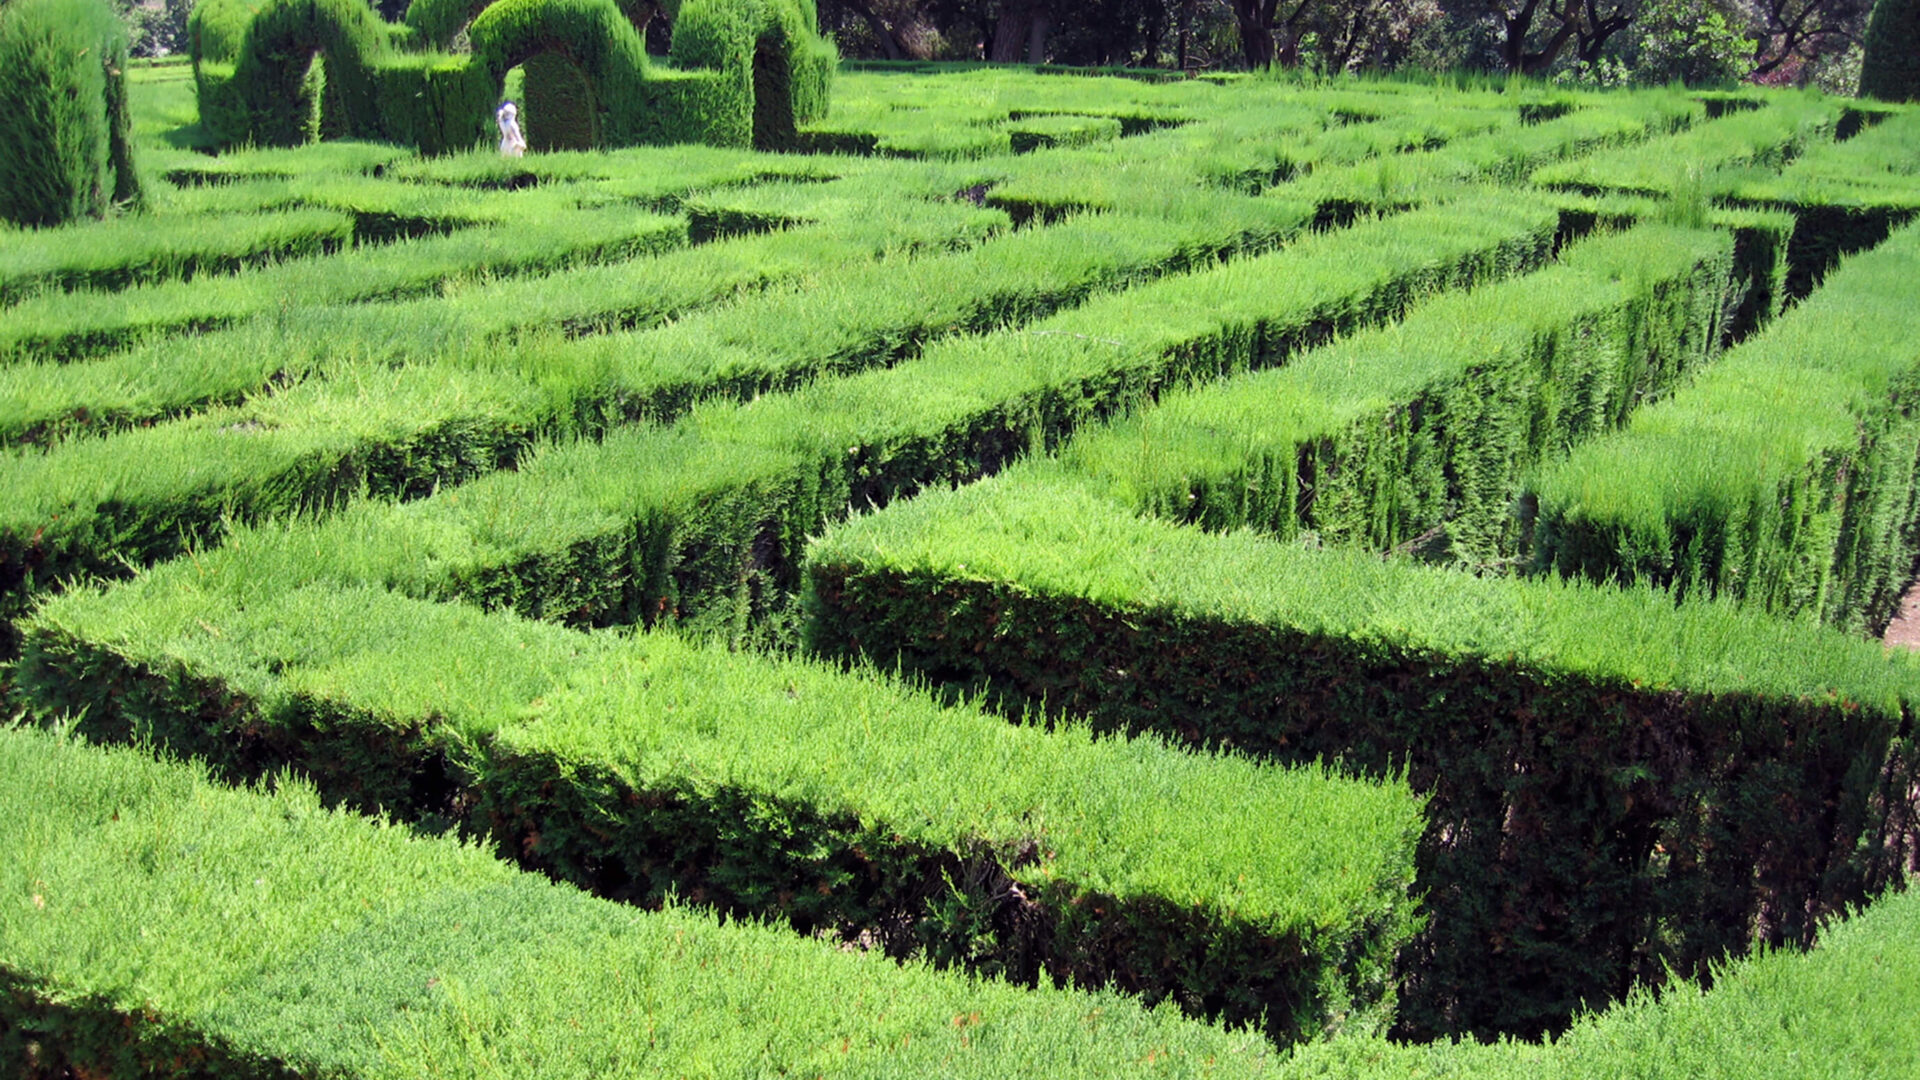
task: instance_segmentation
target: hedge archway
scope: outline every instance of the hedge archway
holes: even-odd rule
[[[379,94],[370,60],[387,49],[387,26],[364,0],[268,0],[249,24],[235,68],[234,79],[254,142],[269,145],[296,145],[312,140],[316,89],[324,95],[318,104],[323,129],[349,137],[378,138],[383,134]],[[318,88],[309,79],[315,56],[324,60],[324,78]]]
[[[464,56],[400,48],[465,20],[474,0],[430,0],[417,21],[399,27],[382,22],[366,0],[269,0],[249,22],[230,73],[214,54],[230,36],[242,0],[203,0],[210,14],[195,25],[195,66],[203,124],[226,141],[284,145],[333,136],[395,140],[434,153],[471,148],[492,138],[491,114],[511,69],[529,64],[535,102],[523,118],[534,144],[605,147],[689,141],[779,149],[793,144],[797,124],[823,115],[838,54],[815,32],[812,0],[696,0],[659,6],[677,14],[672,66],[652,63],[632,21],[615,0],[493,0],[465,25],[472,52]],[[310,78],[315,55],[325,79]],[[549,142],[537,134],[543,127],[557,136]]]

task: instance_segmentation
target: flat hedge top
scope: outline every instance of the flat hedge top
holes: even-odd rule
[[[312,789],[288,780],[269,793],[217,787],[192,768],[153,761],[143,752],[92,749],[37,732],[0,730],[0,919],[0,978],[23,981],[38,994],[154,1020],[142,1030],[162,1060],[208,1040],[316,1075],[363,1078],[485,1076],[504,1078],[846,1076],[1243,1076],[1270,1075],[1273,1050],[1258,1034],[1226,1032],[1103,994],[1028,989],[905,965],[749,923],[724,924],[682,908],[643,913],[514,871],[473,847],[321,808]]]
[[[1726,604],[1675,604],[1669,595],[1648,589],[1622,590],[1558,581],[1478,578],[1351,550],[1316,551],[1239,532],[1221,535],[1140,518],[1067,482],[1035,479],[1030,468],[1018,467],[999,477],[952,492],[932,492],[832,530],[809,550],[814,570],[861,564],[895,573],[1006,583],[1031,592],[1081,597],[1120,609],[1164,613],[1178,619],[1267,625],[1440,659],[1522,664],[1549,679],[1570,675],[1654,689],[1832,699],[1896,713],[1920,693],[1920,661],[1830,630],[1739,613]]]
[[[1185,485],[1184,477],[1216,473],[1257,453],[1270,453],[1338,434],[1357,421],[1402,407],[1436,385],[1459,379],[1476,366],[1521,356],[1543,336],[1626,303],[1645,281],[1670,281],[1731,248],[1731,238],[1717,231],[1647,224],[1622,234],[1583,241],[1551,268],[1467,292],[1449,292],[1420,306],[1401,321],[1361,331],[1282,366],[1165,394],[1154,406],[1080,435],[1060,455],[1074,471],[1099,475],[1125,498],[1141,490]]]
[[[500,732],[502,750],[544,752],[569,762],[610,766],[638,788],[732,786],[879,823],[951,851],[974,837],[1004,844],[1035,840],[1040,862],[1014,874],[1029,883],[1061,879],[1078,888],[1131,900],[1159,898],[1183,907],[1202,905],[1280,929],[1322,930],[1358,926],[1396,900],[1393,879],[1409,870],[1412,841],[1422,827],[1421,802],[1403,786],[1342,779],[1317,766],[1284,770],[1234,756],[1185,753],[1151,738],[1096,738],[1079,725],[1021,726],[971,707],[943,708],[887,678],[807,663],[760,660],[650,634],[574,677],[531,709],[531,720]]]
[[[1718,508],[1719,513],[1761,495],[1823,456],[1857,448],[1864,419],[1886,409],[1891,390],[1920,376],[1920,309],[1913,304],[1913,283],[1920,278],[1920,226],[1908,226],[1875,249],[1847,259],[1814,294],[1665,401],[1636,412],[1624,429],[1584,444],[1565,459],[1543,469],[1534,486],[1542,500],[1569,514],[1614,521],[1659,534],[1679,507]]]
[[[617,775],[637,790],[684,790],[696,797],[725,786],[877,825],[940,850],[965,850],[974,840],[1039,846],[1040,863],[1020,874],[1129,899],[1153,896],[1304,934],[1353,925],[1399,897],[1423,806],[1404,784],[1345,779],[1319,767],[1282,768],[1231,755],[1189,754],[1152,738],[1096,738],[1080,726],[1024,727],[968,706],[946,707],[883,676],[693,645],[667,635],[588,634],[463,605],[414,600],[327,574],[307,585],[265,577],[229,588],[174,565],[104,593],[72,593],[50,599],[39,625],[162,669],[176,664],[273,708],[296,699],[325,702],[398,727],[434,720],[456,741],[495,737],[500,753],[554,757],[566,767]]]

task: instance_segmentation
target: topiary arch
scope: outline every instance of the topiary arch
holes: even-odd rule
[[[533,62],[528,77],[539,80],[575,79],[569,107],[587,145],[610,146],[692,141],[773,149],[790,146],[798,123],[824,116],[837,54],[814,30],[813,0],[686,0],[677,13],[671,65],[648,58],[639,32],[613,0],[433,0],[404,26],[387,25],[364,0],[223,0],[203,0],[190,29],[204,123],[226,140],[286,145],[334,135],[404,142],[434,153],[470,147],[491,137],[491,115],[510,69]],[[227,69],[219,52],[245,11],[245,28]],[[467,55],[448,54],[438,47],[465,28],[472,48]]]

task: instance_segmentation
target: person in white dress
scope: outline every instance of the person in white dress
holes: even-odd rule
[[[500,152],[504,157],[519,157],[523,155],[527,145],[517,121],[517,106],[511,100],[502,104],[496,112],[496,122],[501,133]]]

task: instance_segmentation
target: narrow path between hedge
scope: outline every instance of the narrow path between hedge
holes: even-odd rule
[[[1920,578],[1909,584],[1901,599],[1898,611],[1883,635],[1883,641],[1889,645],[1915,649],[1920,649]]]

